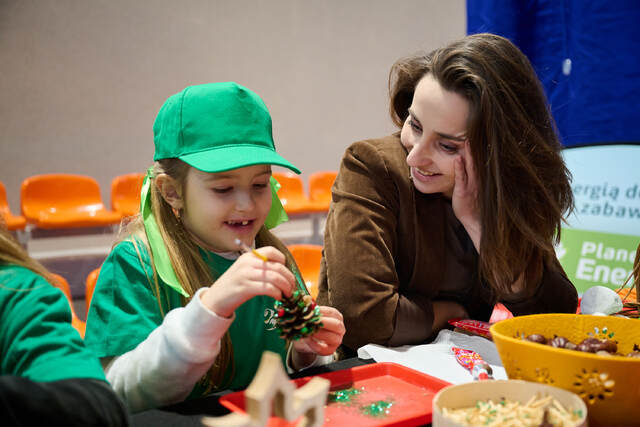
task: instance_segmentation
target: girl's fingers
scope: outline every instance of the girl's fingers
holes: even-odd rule
[[[248,278],[249,283],[255,285],[256,283],[262,285],[262,287],[269,285],[279,290],[279,292],[285,296],[291,296],[294,290],[295,284],[288,280],[276,271],[264,271],[256,272]]]
[[[287,268],[280,264],[271,263],[273,264],[270,266],[264,266],[257,268],[252,276],[253,280],[271,283],[278,287],[286,296],[290,296],[292,293],[296,285],[295,277]]]
[[[262,269],[263,272],[267,271],[271,271],[276,273],[283,278],[292,285],[295,285],[296,279],[294,275],[287,267],[282,264],[277,263],[267,262],[267,264],[257,267]]]
[[[249,292],[253,295],[263,295],[271,297],[277,300],[282,300],[285,295],[285,291],[271,282],[256,280],[252,281],[248,281],[247,285],[253,289],[253,290]]]
[[[321,355],[331,355],[335,351],[336,347],[330,345],[325,342],[316,340],[313,336],[307,340],[307,346],[315,353]]]
[[[322,342],[328,345],[336,347],[341,344],[342,340],[343,334],[329,331],[325,329],[320,329],[309,338],[318,342]]]
[[[321,312],[324,316],[331,317],[338,319],[341,321],[343,320],[343,317],[340,311],[333,307],[329,306],[319,306],[319,308]]]
[[[266,257],[269,261],[276,262],[281,264],[285,264],[286,258],[284,254],[277,249],[271,246],[268,246],[256,249],[257,252]]]

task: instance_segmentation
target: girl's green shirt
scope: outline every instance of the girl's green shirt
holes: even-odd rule
[[[90,378],[106,381],[102,368],[98,360],[85,346],[79,334],[71,325],[71,313],[68,301],[62,292],[47,282],[44,278],[28,269],[15,265],[0,264],[0,375],[13,375],[44,382],[78,378]]]
[[[102,266],[92,299],[87,319],[85,343],[99,357],[108,357],[121,355],[133,349],[161,324],[168,311],[183,306],[182,297],[158,277],[159,289],[154,291],[153,271],[145,245],[127,240],[116,245]],[[274,299],[266,296],[256,296],[243,304],[235,311],[236,317],[229,329],[233,350],[233,361],[226,373],[227,380],[233,375],[231,382],[225,381],[230,389],[242,389],[247,387],[256,372],[263,351],[268,350],[280,354],[284,364],[286,356],[286,343],[279,335],[275,321]],[[219,277],[235,262],[210,252],[201,251],[203,258],[212,271],[213,277]],[[189,397],[197,397],[205,391],[199,382]]]

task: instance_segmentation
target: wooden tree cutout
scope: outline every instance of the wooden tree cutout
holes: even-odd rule
[[[271,415],[272,409],[275,415],[288,421],[294,421],[304,415],[298,426],[311,427],[321,426],[324,421],[324,408],[331,381],[317,376],[303,386],[297,389],[285,372],[279,355],[271,352],[265,351],[262,356],[258,370],[250,385],[245,391],[245,413],[233,413],[220,417],[205,417],[201,420],[204,426],[213,427],[251,427],[266,426]]]

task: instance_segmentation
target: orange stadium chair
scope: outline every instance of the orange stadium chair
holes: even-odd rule
[[[115,177],[112,181],[111,192],[111,206],[114,211],[121,213],[125,217],[135,215],[139,213],[140,203],[140,193],[145,174],[141,173],[132,173]]]
[[[82,338],[84,338],[86,326],[86,323],[79,319],[76,314],[73,305],[72,298],[69,285],[65,278],[55,273],[50,273],[53,281],[53,285],[63,291],[69,303],[71,311],[72,317],[71,325],[77,330]]]
[[[22,212],[28,222],[39,228],[50,229],[92,227],[99,227],[118,224],[123,216],[119,213],[107,210],[102,202],[99,185],[96,180],[88,176],[67,174],[48,174],[29,177],[23,181],[21,191],[21,204]]]
[[[92,270],[89,274],[86,279],[85,288],[85,296],[86,312],[88,317],[88,315],[91,301],[92,297],[98,277],[99,276],[100,268]]]
[[[290,245],[288,247],[298,266],[303,279],[311,295],[316,300],[318,293],[318,283],[322,254],[322,246],[305,244],[300,244],[296,245]]]
[[[16,216],[11,213],[10,208],[8,204],[5,186],[1,181],[0,183],[0,214],[3,218],[8,230],[12,231],[15,230],[24,230],[26,225],[26,219],[22,216]]]
[[[298,218],[311,218],[312,222],[312,229],[309,241],[314,243],[322,240],[320,233],[320,222],[318,216],[324,214],[326,210],[322,203],[317,203],[310,200],[304,191],[304,187],[302,179],[297,175],[291,172],[274,172],[273,177],[280,183],[281,187],[278,192],[278,196],[281,201],[286,213],[293,219]]]
[[[304,191],[304,187],[302,179],[296,174],[289,172],[274,172],[273,176],[282,187],[278,190],[278,195],[287,214],[290,215],[295,215],[308,214],[312,213],[310,200],[309,200]]]
[[[325,208],[325,211],[328,211],[332,198],[331,189],[337,175],[337,171],[319,171],[321,172],[316,172],[310,175],[309,180],[309,197],[312,202]]]

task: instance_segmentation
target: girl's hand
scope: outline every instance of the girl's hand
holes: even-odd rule
[[[201,296],[202,303],[210,310],[222,317],[231,317],[238,306],[256,295],[267,295],[277,300],[290,296],[295,288],[295,277],[285,265],[285,256],[279,251],[272,247],[264,247],[256,250],[270,260],[266,262],[250,252],[241,255],[226,272],[215,281]]]
[[[323,325],[318,331],[311,336],[294,342],[293,345],[294,351],[299,354],[294,354],[294,365],[297,365],[296,361],[303,365],[308,365],[315,359],[315,355],[329,355],[333,354],[341,343],[346,330],[343,321],[343,316],[337,309],[327,306],[319,306],[321,315],[321,321]]]
[[[455,216],[462,224],[471,238],[477,251],[479,251],[480,245],[481,234],[480,213],[477,201],[478,189],[477,177],[470,150],[468,141],[465,141],[462,155],[456,158],[454,162],[455,182],[452,197],[452,206]]]

